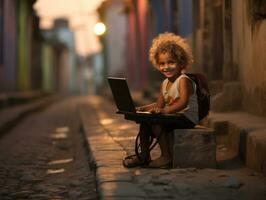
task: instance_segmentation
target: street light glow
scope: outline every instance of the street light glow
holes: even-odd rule
[[[41,29],[52,29],[54,24],[54,19],[61,18],[66,18],[69,22],[69,28],[73,31],[75,39],[75,47],[78,55],[85,56],[94,54],[101,51],[102,47],[101,43],[98,38],[94,31],[94,27],[96,23],[100,21],[97,10],[104,0],[92,0],[94,1],[83,0],[36,0],[33,7],[37,14],[40,18],[40,25]],[[90,43],[90,45],[86,44]]]
[[[103,35],[104,34],[106,30],[106,26],[101,22],[99,22],[95,24],[93,29],[95,34],[101,36],[99,35]]]

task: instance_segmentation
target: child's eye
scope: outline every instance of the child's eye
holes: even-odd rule
[[[174,65],[176,63],[173,61],[169,61],[168,64],[170,65]]]

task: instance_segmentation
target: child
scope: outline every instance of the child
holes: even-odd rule
[[[167,168],[171,166],[172,162],[172,158],[168,135],[170,133],[175,129],[192,128],[198,123],[198,107],[196,91],[196,84],[187,76],[182,72],[193,63],[193,59],[191,51],[188,45],[184,39],[172,33],[164,33],[161,34],[153,40],[149,53],[149,57],[152,64],[167,78],[162,82],[159,96],[156,103],[138,107],[137,110],[142,111],[149,111],[153,113],[172,114],[178,113],[176,122],[167,124],[153,123],[141,123],[139,131],[140,135],[140,146],[141,148],[140,159],[136,156],[130,157],[123,160],[123,165],[126,167],[134,167],[148,164],[148,167],[157,168]],[[157,138],[161,152],[161,156],[155,160],[151,161],[149,149],[149,135],[155,136]]]

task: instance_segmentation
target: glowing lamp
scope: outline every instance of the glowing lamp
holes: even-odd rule
[[[99,36],[104,34],[106,30],[106,28],[105,24],[101,23],[103,22],[99,22],[95,24],[93,30],[96,35],[100,35]]]

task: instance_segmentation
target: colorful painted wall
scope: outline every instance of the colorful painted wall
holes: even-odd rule
[[[3,29],[1,37],[2,49],[1,54],[2,64],[0,68],[1,72],[0,79],[1,86],[0,87],[0,91],[22,91],[31,89],[32,79],[31,80],[32,74],[32,57],[34,57],[32,49],[34,35],[33,32],[33,22],[35,17],[33,12],[32,7],[34,0],[29,1],[25,0],[18,1],[12,0],[3,0],[1,8],[2,10],[2,25]]]
[[[53,58],[53,47],[48,43],[43,43],[42,48],[42,87],[44,91],[46,91],[51,92],[55,90],[55,68],[54,64],[55,62]]]
[[[17,33],[18,31],[17,39],[18,43],[17,52],[18,59],[17,60],[17,86],[18,90],[29,90],[30,88],[30,56],[30,39],[29,41],[31,32],[30,34],[31,29],[29,27],[29,23],[31,23],[29,13],[29,6],[26,0],[20,0],[22,1],[18,1],[17,7],[18,21],[18,28]]]
[[[17,61],[16,57],[17,37],[17,26],[16,1],[14,0],[5,0],[1,2],[2,4],[2,30],[2,36],[1,40],[2,44],[1,58],[0,75],[0,91],[14,91],[16,88],[16,67]]]
[[[55,50],[58,44],[46,43],[44,38],[41,34],[39,29],[38,18],[35,14],[32,7],[35,1],[36,0],[23,0],[19,1],[11,0],[2,0],[0,6],[1,33],[0,78],[0,92],[39,90],[55,91],[60,88],[64,88],[65,74],[66,69],[63,67],[61,69],[63,78],[61,78],[59,69],[55,64],[56,62],[63,66],[67,66],[67,64],[72,65],[68,69],[68,75],[72,75],[73,79],[69,78],[68,85],[68,91],[75,87],[75,81],[77,78],[74,71],[75,65],[75,55],[73,42],[73,34],[70,34],[72,51],[72,56],[62,56],[64,53],[56,55]],[[62,34],[65,35],[57,37],[63,40],[66,34]],[[65,57],[69,58],[66,63]],[[63,83],[60,82],[61,79]]]

